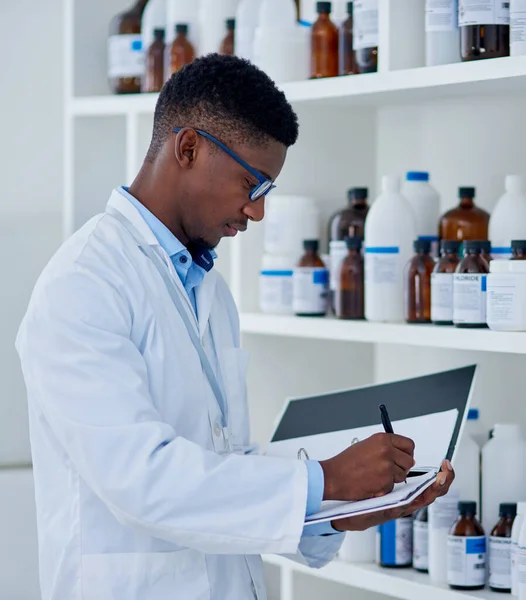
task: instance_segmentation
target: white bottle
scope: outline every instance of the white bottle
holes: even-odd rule
[[[505,182],[505,188],[506,192],[499,200],[491,215],[489,226],[489,235],[492,245],[492,254],[494,259],[509,259],[511,256],[511,240],[526,240],[526,197],[523,192],[523,182],[522,177],[514,175],[507,175]]]
[[[154,29],[166,29],[167,21],[167,11],[166,0],[149,0],[143,13],[141,25],[141,32],[143,43],[144,52],[147,53],[154,40]]]
[[[461,61],[460,45],[460,30],[458,24],[458,0],[426,0],[426,66],[432,66],[456,63]]]
[[[254,40],[255,34],[259,21],[259,13],[261,6],[261,0],[241,0],[237,8],[236,15],[235,48],[235,55],[253,62],[254,48]]]
[[[199,13],[200,33],[200,44],[199,53],[202,55],[219,52],[223,40],[227,32],[226,25],[226,21],[235,17],[239,0],[201,0]]]
[[[374,563],[376,554],[376,531],[374,527],[362,532],[347,532],[343,543],[339,553],[340,560],[351,563]]]
[[[263,313],[272,314],[293,314],[293,271],[297,260],[297,256],[289,255],[273,255],[263,254],[260,276],[260,308]]]
[[[474,500],[480,506],[480,467],[481,453],[479,445],[470,437],[465,428],[458,444],[453,463],[456,475],[453,485],[454,489],[458,490],[461,501],[469,501]],[[469,411],[468,417],[468,421],[478,419],[478,412]]]
[[[517,555],[520,535],[526,514],[526,502],[518,502],[517,507],[517,515],[513,524],[512,530],[511,547],[511,571],[512,591],[512,595],[516,597],[518,596],[518,576]]]
[[[458,490],[451,488],[449,492],[446,496],[439,498],[429,507],[429,544],[428,567],[429,573],[431,580],[434,584],[447,584],[447,559],[448,539],[449,533],[458,516],[458,504],[460,496]]]
[[[438,258],[438,230],[440,214],[440,195],[429,183],[429,173],[425,172],[408,172],[406,176],[406,181],[402,188],[402,194],[412,207],[416,220],[417,238],[431,241],[432,246],[432,250],[431,254],[434,258]]]
[[[517,597],[521,600],[526,600],[526,517],[523,521],[521,529],[515,558],[517,573]]]
[[[199,19],[199,4],[201,0],[193,0],[190,2],[187,0],[166,0],[167,5],[166,28],[166,43],[167,47],[172,43],[175,38],[175,24],[182,23],[188,24],[189,28],[188,35],[189,40],[197,54],[199,53],[200,42]]]
[[[526,498],[526,478],[516,475],[524,472],[525,467],[524,452],[524,444],[521,434],[520,426],[516,424],[496,424],[493,430],[493,436],[484,446],[482,452],[482,521],[485,531],[490,531],[498,519],[499,504]]]
[[[416,238],[416,226],[414,213],[406,199],[401,195],[399,178],[395,176],[385,176],[382,181],[382,193],[372,205],[365,223],[365,315],[368,320],[380,322],[395,322],[404,320],[404,289],[403,270],[413,253],[413,243]]]
[[[512,0],[510,7],[510,56],[518,56],[526,54],[526,0]]]

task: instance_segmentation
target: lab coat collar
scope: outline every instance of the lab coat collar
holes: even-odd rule
[[[155,235],[137,209],[116,189],[113,191],[108,203],[108,206],[118,211],[127,218],[144,238],[148,245],[160,247],[160,245]]]

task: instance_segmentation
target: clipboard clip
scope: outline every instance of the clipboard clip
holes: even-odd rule
[[[297,459],[300,460],[310,460],[309,455],[306,449],[304,448],[300,448],[297,454]]]

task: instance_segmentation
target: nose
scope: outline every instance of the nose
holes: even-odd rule
[[[254,202],[247,203],[244,207],[242,212],[249,220],[255,222],[259,222],[263,220],[265,215],[265,196],[263,196]]]

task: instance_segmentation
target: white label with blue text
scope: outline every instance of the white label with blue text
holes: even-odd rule
[[[353,7],[353,49],[358,50],[368,48],[374,48],[378,46],[379,33],[378,8],[378,0],[354,0]]]
[[[398,285],[401,276],[400,251],[400,247],[368,247],[365,251],[365,274],[366,284],[375,285]]]
[[[108,76],[111,78],[131,78],[140,77],[144,74],[145,66],[145,54],[143,49],[142,38],[141,34],[123,34],[121,35],[111,35],[108,41]]]
[[[458,29],[458,0],[426,0],[426,32],[446,32]]]
[[[453,317],[454,324],[486,324],[486,315],[487,311],[486,304],[487,274],[462,273],[462,274],[454,274],[453,285],[454,304]]]
[[[510,0],[459,0],[459,23],[460,27],[476,25],[510,25]]]
[[[489,538],[489,584],[492,588],[506,590],[510,590],[512,586],[511,577],[511,538],[506,538],[491,536]]]
[[[448,535],[447,560],[447,580],[449,585],[464,587],[471,587],[484,586],[486,581],[486,540],[485,536],[470,537],[460,537]]]
[[[449,323],[453,321],[453,273],[433,273],[431,277],[431,321],[438,322]]]
[[[293,285],[293,271],[281,270],[268,270],[260,272],[260,307],[263,312],[292,313]]]
[[[309,267],[299,267],[294,270],[293,279],[293,309],[296,314],[323,314],[327,313],[328,303],[329,271],[325,268]]]

